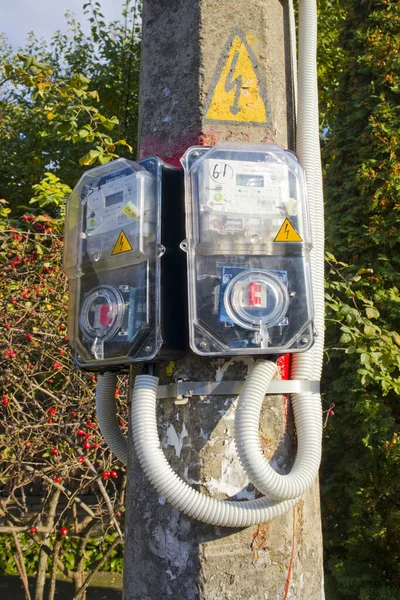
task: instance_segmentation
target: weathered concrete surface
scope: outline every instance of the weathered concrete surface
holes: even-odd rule
[[[291,147],[293,127],[286,8],[277,0],[144,0],[140,120],[140,156],[156,154],[173,164],[179,164],[179,158],[189,145],[213,143],[219,140],[252,141],[273,141],[285,147]],[[269,523],[241,530],[220,529],[190,520],[166,503],[148,483],[139,466],[130,443],[124,586],[124,600],[157,600],[163,598],[190,600],[322,600],[323,594],[322,548],[318,486],[314,487],[291,512]],[[255,498],[255,493],[238,462],[233,443],[233,424],[234,398],[208,397],[190,401],[184,408],[163,400],[159,406],[159,428],[163,447],[172,466],[187,482],[216,497]],[[227,42],[239,29],[256,57],[255,73],[264,89],[267,123],[252,125],[211,121],[206,117],[210,99]],[[291,467],[295,443],[290,408],[283,397],[266,397],[262,417],[261,434],[266,456],[275,460],[276,468],[284,472]],[[206,360],[189,354],[173,368],[195,380],[244,378],[254,360]],[[163,382],[174,380],[161,365],[160,372]],[[241,94],[247,94],[246,82],[242,82]]]

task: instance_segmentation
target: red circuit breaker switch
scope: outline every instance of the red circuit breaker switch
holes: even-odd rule
[[[253,307],[266,308],[266,291],[265,286],[261,283],[257,283],[253,281],[248,284],[248,306]]]
[[[95,313],[95,326],[109,326],[112,322],[113,318],[112,317],[112,311],[107,303],[96,306]]]
[[[261,306],[261,284],[258,284],[254,282],[250,282],[248,287],[249,297],[249,306]]]

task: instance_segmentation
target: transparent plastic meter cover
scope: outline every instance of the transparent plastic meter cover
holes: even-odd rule
[[[182,160],[185,172],[187,238],[181,247],[188,253],[188,277],[190,344],[195,353],[206,355],[260,354],[269,353],[294,352],[308,349],[313,343],[313,307],[309,255],[311,244],[304,171],[295,155],[272,144],[245,144],[219,143],[214,148],[194,147],[189,149]]]
[[[118,160],[85,172],[70,196],[67,206],[64,257],[64,270],[69,280],[69,313],[68,332],[78,365],[92,367],[117,364],[153,358],[161,347],[159,304],[157,293],[159,289],[160,210],[157,179],[139,164],[125,159]]]

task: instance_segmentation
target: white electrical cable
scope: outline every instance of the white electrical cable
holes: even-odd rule
[[[293,355],[291,373],[291,379],[321,379],[324,333],[324,218],[319,138],[318,97],[316,62],[317,38],[317,12],[314,0],[300,0],[299,5],[299,70],[298,95],[297,153],[306,172],[313,243],[313,248],[310,255],[315,313],[314,323],[318,335],[314,345],[309,351]],[[291,399],[295,418],[298,443],[297,455],[291,472],[286,475],[277,474],[266,460],[261,449],[258,430],[261,407],[274,366],[269,362],[258,363],[247,380],[239,399],[235,425],[235,437],[238,451],[243,467],[251,482],[263,493],[274,499],[294,498],[302,494],[311,486],[317,475],[321,458],[322,430],[322,409],[320,395],[311,393],[292,394]],[[295,42],[291,40],[292,64],[295,60]]]
[[[316,56],[317,52],[317,10],[315,0],[300,0],[299,5],[299,58],[297,142],[296,151],[306,172],[313,246],[310,256],[315,314],[314,322],[317,334],[314,346],[308,351],[293,356],[291,375],[291,379],[321,379],[324,345],[324,209],[319,127],[317,72]],[[314,394],[299,394],[294,396],[293,407],[295,413],[301,411],[305,402],[313,404],[322,433],[322,407]]]
[[[277,473],[271,466],[265,457],[260,444],[259,431],[260,415],[263,401],[269,384],[277,369],[275,363],[264,361],[258,361],[248,377],[239,398],[235,420],[235,440],[238,453],[243,467],[249,479],[257,489],[270,498],[277,500],[295,498],[302,495],[312,484],[318,472],[321,454],[322,417],[318,405],[320,400],[317,394],[293,394],[292,399],[294,410],[298,445],[296,457],[290,473],[283,475]],[[299,402],[298,396],[303,396]]]
[[[115,454],[123,464],[127,465],[128,455],[127,441],[121,430],[117,419],[116,410],[115,393],[117,382],[117,375],[112,372],[107,372],[98,376],[96,391],[96,409],[99,423],[99,427],[106,442],[113,454]]]
[[[297,81],[298,77],[297,62],[297,42],[296,29],[295,14],[293,0],[289,0],[288,3],[289,25],[290,51],[291,65],[292,73],[293,111],[294,115],[295,127],[297,123],[298,103],[298,96]]]
[[[162,496],[175,507],[190,517],[216,526],[233,527],[244,527],[268,521],[286,512],[295,504],[297,500],[290,500],[277,503],[267,498],[245,501],[219,500],[202,494],[191,487],[176,474],[169,464],[161,448],[157,427],[156,410],[156,402],[158,383],[158,378],[147,375],[136,376],[132,399],[131,416],[132,434],[136,453],[143,470],[152,484],[158,492]]]

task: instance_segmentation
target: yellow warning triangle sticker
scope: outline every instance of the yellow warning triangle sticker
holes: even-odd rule
[[[286,218],[276,236],[273,242],[302,242],[302,239],[290,221]]]
[[[126,235],[122,229],[112,252],[112,255],[116,255],[122,253],[132,250],[132,247]]]
[[[244,32],[237,30],[230,36],[217,66],[216,72],[205,104],[205,114],[207,120],[237,122],[251,124],[267,124],[267,103],[265,90],[260,77],[260,70],[257,59],[250,45]]]

